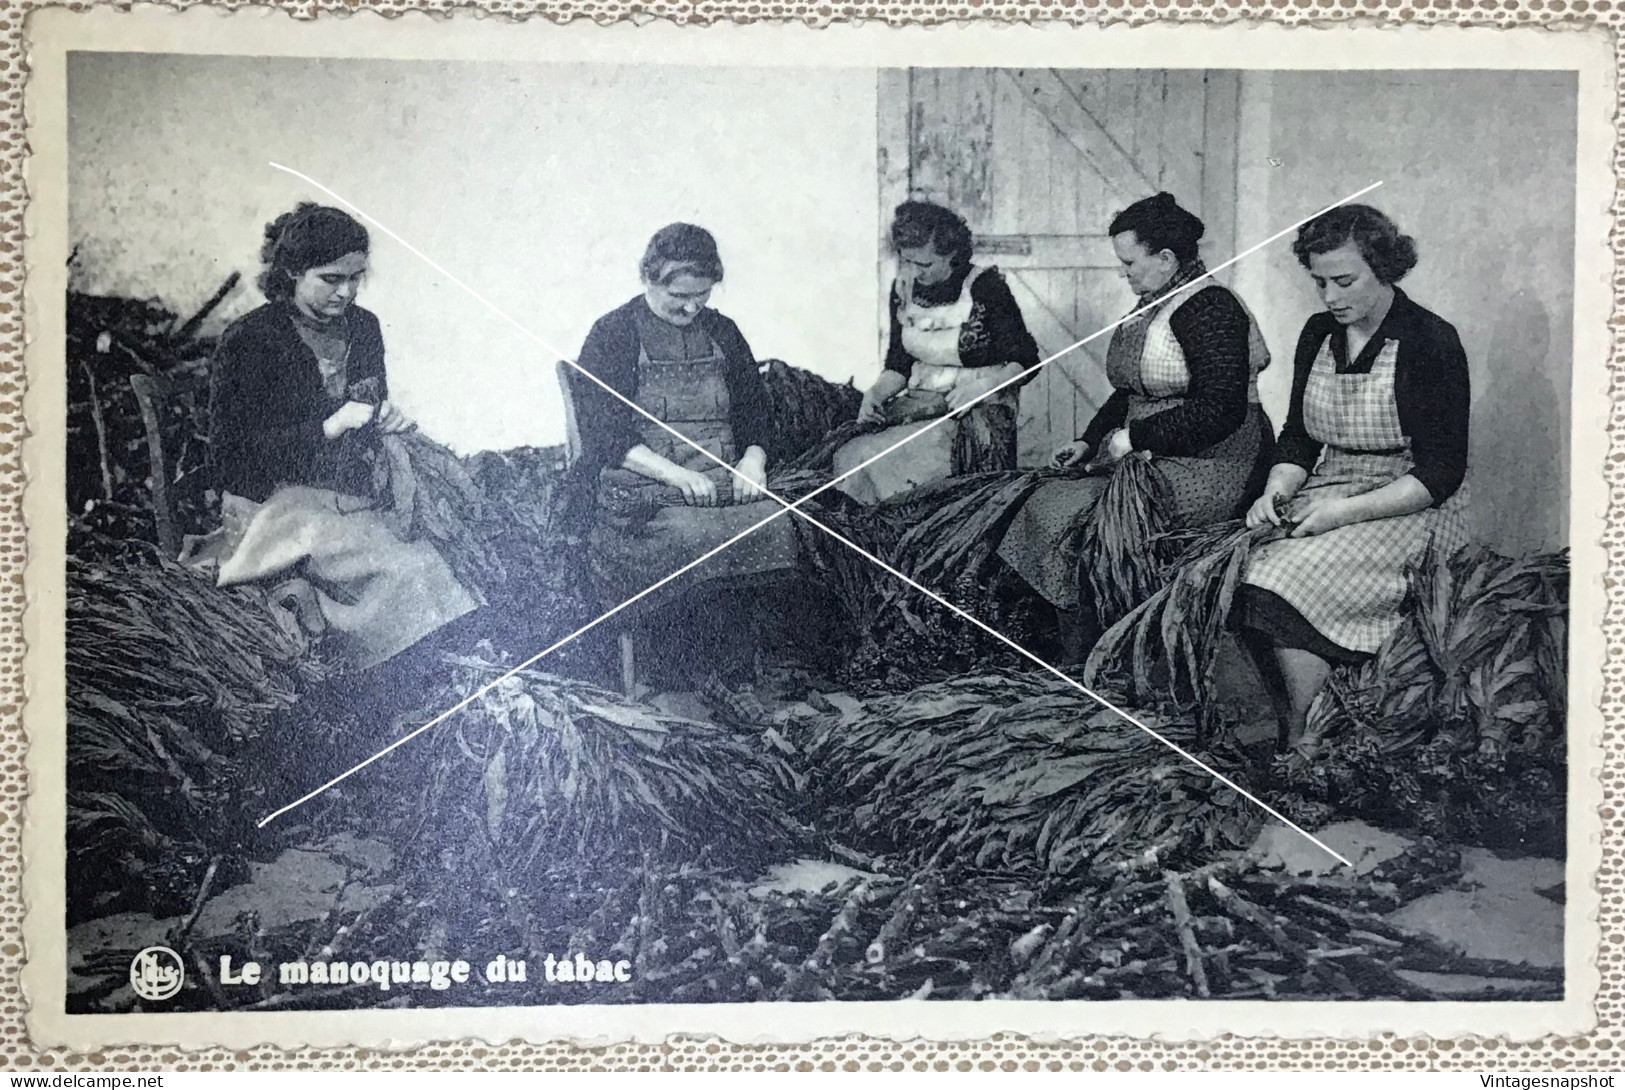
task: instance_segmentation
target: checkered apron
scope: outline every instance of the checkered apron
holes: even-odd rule
[[[1405,569],[1433,544],[1447,555],[1467,541],[1465,485],[1441,505],[1412,514],[1350,525],[1313,537],[1280,540],[1260,547],[1249,559],[1244,582],[1283,597],[1329,640],[1352,651],[1374,653],[1398,624],[1407,589]],[[1339,498],[1371,492],[1408,473],[1414,467],[1409,441],[1402,431],[1393,387],[1399,343],[1386,340],[1369,374],[1337,374],[1329,337],[1319,350],[1304,392],[1303,415],[1307,434],[1325,445],[1321,459],[1287,512],[1295,518],[1313,498]]]

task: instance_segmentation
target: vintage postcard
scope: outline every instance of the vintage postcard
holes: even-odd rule
[[[1614,76],[1606,34],[1409,27],[597,25],[139,9],[35,12],[29,21],[27,1000],[38,1044],[406,1046],[439,1039],[796,1041],[852,1032],[898,1039],[1371,1035],[1531,1038],[1595,1025],[1601,740]]]

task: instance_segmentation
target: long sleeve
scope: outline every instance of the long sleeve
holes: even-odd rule
[[[749,446],[769,447],[772,442],[772,424],[768,396],[754,355],[743,335],[731,320],[713,311],[709,313],[708,330],[722,351],[727,363],[726,377],[730,400],[730,424],[737,450],[740,454]]]
[[[1097,411],[1082,435],[1078,437],[1081,441],[1088,443],[1092,450],[1098,450],[1100,443],[1107,433],[1122,426],[1126,418],[1130,395],[1129,390],[1117,389]]]
[[[387,399],[389,394],[385,363],[385,348],[379,321],[371,312],[356,308],[357,321],[354,328],[347,380],[350,385],[364,381],[371,381],[379,399]]]
[[[1313,470],[1322,452],[1323,444],[1309,436],[1304,424],[1303,403],[1308,381],[1321,345],[1334,330],[1334,322],[1329,315],[1316,315],[1309,320],[1301,332],[1294,359],[1294,373],[1288,415],[1276,445],[1276,463],[1296,465],[1308,472]]]
[[[584,375],[571,373],[568,390],[573,401],[584,461],[593,467],[618,466],[629,450],[639,442],[641,417],[630,407]],[[577,361],[581,367],[624,396],[635,396],[638,341],[635,324],[621,309],[598,320],[589,332]]]
[[[1456,330],[1448,323],[1430,314],[1418,315],[1417,334],[1401,342],[1396,362],[1395,397],[1402,431],[1410,438],[1414,466],[1410,474],[1422,482],[1438,506],[1460,488],[1467,469],[1471,399],[1469,365]]]
[[[1234,432],[1246,418],[1250,372],[1250,323],[1246,312],[1234,295],[1219,285],[1202,289],[1178,307],[1170,317],[1170,327],[1186,359],[1189,384],[1182,404],[1134,422],[1128,427],[1133,448],[1164,456],[1190,456],[1202,452]]]
[[[321,412],[297,396],[290,396],[289,365],[263,321],[244,320],[227,330],[216,349],[210,375],[211,455],[216,488],[262,503],[280,482],[316,481],[320,476],[321,453],[326,442]]]
[[[898,286],[894,283],[889,294],[888,312],[889,322],[888,345],[884,365],[886,370],[894,371],[906,377],[910,376],[912,368],[912,361],[902,346],[902,329],[899,314],[901,303]]]
[[[1039,347],[1027,327],[1018,303],[1001,273],[991,268],[974,281],[971,290],[972,301],[981,305],[986,336],[985,358],[966,362],[967,366],[995,366],[1014,363],[1025,369],[1034,368],[1040,361]],[[1026,385],[1036,373],[1025,377],[1017,386]]]

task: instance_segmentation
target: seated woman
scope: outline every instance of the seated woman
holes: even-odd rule
[[[890,332],[884,371],[859,406],[859,421],[894,424],[881,432],[853,439],[836,453],[833,469],[840,476],[920,429],[920,421],[939,418],[1039,363],[1038,348],[1009,289],[996,267],[972,265],[972,234],[964,220],[949,209],[913,200],[897,208],[889,235],[898,255],[899,271],[890,296]],[[973,472],[1016,469],[1017,382],[845,480],[838,487],[861,502],[873,503],[922,484]]]
[[[1328,309],[1308,319],[1297,346],[1289,413],[1265,490],[1246,515],[1249,526],[1291,526],[1291,536],[1260,546],[1251,555],[1232,613],[1276,698],[1283,745],[1294,745],[1303,732],[1308,708],[1335,663],[1357,662],[1375,652],[1399,623],[1407,585],[1405,569],[1432,548],[1445,557],[1466,542],[1465,494],[1470,402],[1469,366],[1455,328],[1408,298],[1396,285],[1416,264],[1415,244],[1385,214],[1365,205],[1347,205],[1322,215],[1301,228],[1293,248]]]
[[[367,451],[384,435],[412,427],[390,402],[379,319],[353,302],[368,266],[369,238],[365,228],[340,209],[304,203],[267,226],[261,253],[264,268],[258,284],[268,301],[230,325],[219,342],[211,373],[211,457],[226,528],[218,581],[225,586],[296,573],[313,585],[326,629],[324,650],[341,670],[352,672],[377,666],[481,606],[476,594],[459,583],[443,557],[426,541],[403,542],[372,503]]]
[[[714,238],[701,227],[679,223],[660,229],[650,241],[640,264],[643,293],[596,321],[578,357],[580,366],[616,393],[577,373],[569,383],[581,445],[581,466],[596,475],[596,509],[589,558],[603,607],[620,604],[781,509],[760,495],[767,478],[768,406],[757,362],[735,323],[705,304],[724,271]],[[750,668],[748,589],[793,571],[798,552],[794,515],[772,521],[639,604],[670,605],[683,592],[682,610],[663,610],[666,622],[680,612],[683,647],[670,649],[688,661],[671,663],[686,681],[702,681],[711,671],[728,681]],[[614,395],[618,394],[742,473],[744,481]]]
[[[1114,330],[1107,353],[1107,373],[1114,390],[1080,438],[1057,451],[1057,464],[1104,469],[1133,454],[1148,458],[1174,508],[1163,513],[1172,527],[1191,527],[1238,517],[1257,494],[1272,459],[1273,428],[1258,402],[1257,376],[1269,363],[1269,354],[1254,320],[1236,294],[1215,282],[1185,290],[1206,273],[1197,251],[1205,226],[1170,195],[1163,192],[1130,205],[1110,223],[1111,241],[1142,312]],[[1092,603],[1080,601],[1078,556],[1068,547],[1074,522],[1092,508],[1106,484],[1104,475],[1066,477],[1041,485],[1016,516],[1000,547],[1000,556],[1059,612],[1065,658],[1075,661],[1099,633]]]

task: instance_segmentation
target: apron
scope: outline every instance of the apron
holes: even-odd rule
[[[1431,542],[1445,557],[1467,542],[1467,490],[1465,485],[1441,505],[1417,513],[1345,526],[1315,537],[1279,540],[1260,547],[1249,557],[1244,583],[1274,592],[1295,607],[1325,638],[1352,651],[1374,653],[1398,624],[1407,590],[1406,568],[1423,557]],[[1368,374],[1337,374],[1329,337],[1316,356],[1304,393],[1303,418],[1308,435],[1326,445],[1321,459],[1288,510],[1294,517],[1312,497],[1341,498],[1373,491],[1408,473],[1415,466],[1399,418],[1393,389],[1399,342],[1386,340]]]
[[[437,550],[427,541],[404,542],[388,525],[383,511],[369,509],[367,500],[310,486],[282,486],[262,504],[228,493],[222,497],[222,546],[216,581],[222,587],[299,575],[311,586],[322,617],[324,656],[345,672],[360,671],[383,663],[482,604],[457,579]]]
[[[484,604],[461,583],[431,542],[406,540],[392,527],[392,513],[373,509],[367,500],[335,490],[304,485],[283,485],[262,504],[226,492],[221,498],[222,525],[208,551],[218,558],[217,585],[227,586],[297,577],[309,585],[314,602],[300,602],[301,625],[321,632],[323,654],[341,673],[364,670],[387,661],[453,621]],[[376,405],[383,397],[377,378],[348,382],[349,339],[295,323],[296,332],[314,354],[330,411],[349,399]]]
[[[1234,518],[1246,507],[1267,470],[1273,448],[1273,431],[1259,404],[1257,377],[1271,360],[1260,330],[1249,314],[1251,370],[1248,412],[1240,427],[1197,456],[1154,457],[1150,464],[1162,478],[1174,508],[1168,514],[1172,528],[1199,526]],[[1075,522],[1093,508],[1109,477],[1103,475],[1056,479],[1040,487],[1017,515],[1000,548],[1000,556],[1042,596],[1058,608],[1071,609],[1079,605],[1078,562],[1069,544]],[[1189,383],[1188,363],[1170,324],[1180,295],[1177,289],[1156,306],[1115,329],[1107,354],[1107,374],[1114,388],[1129,391],[1126,424],[1181,406]]]
[[[946,396],[973,369],[962,366],[960,348],[962,333],[973,314],[972,286],[986,268],[974,267],[965,278],[956,301],[934,306],[915,302],[912,280],[899,279],[901,346],[913,362],[907,387],[883,407],[893,426],[852,440],[835,453],[833,467],[837,477],[924,429],[948,411]],[[970,472],[1016,469],[1014,453],[1018,392],[1009,387],[926,434],[835,486],[860,502],[871,505],[920,486]]]
[[[593,577],[605,605],[623,602],[781,509],[777,502],[765,499],[737,505],[730,503],[734,475],[651,421],[644,420],[639,438],[648,448],[680,466],[705,474],[716,486],[721,506],[706,508],[670,503],[671,488],[622,467],[605,467],[599,474],[597,513],[589,547]],[[692,360],[654,360],[640,344],[634,403],[732,466],[738,456],[729,420],[731,409],[724,354],[713,342],[709,356]],[[773,521],[639,603],[670,602],[685,585],[722,580],[740,582],[764,580],[794,569],[798,553],[794,514]]]

